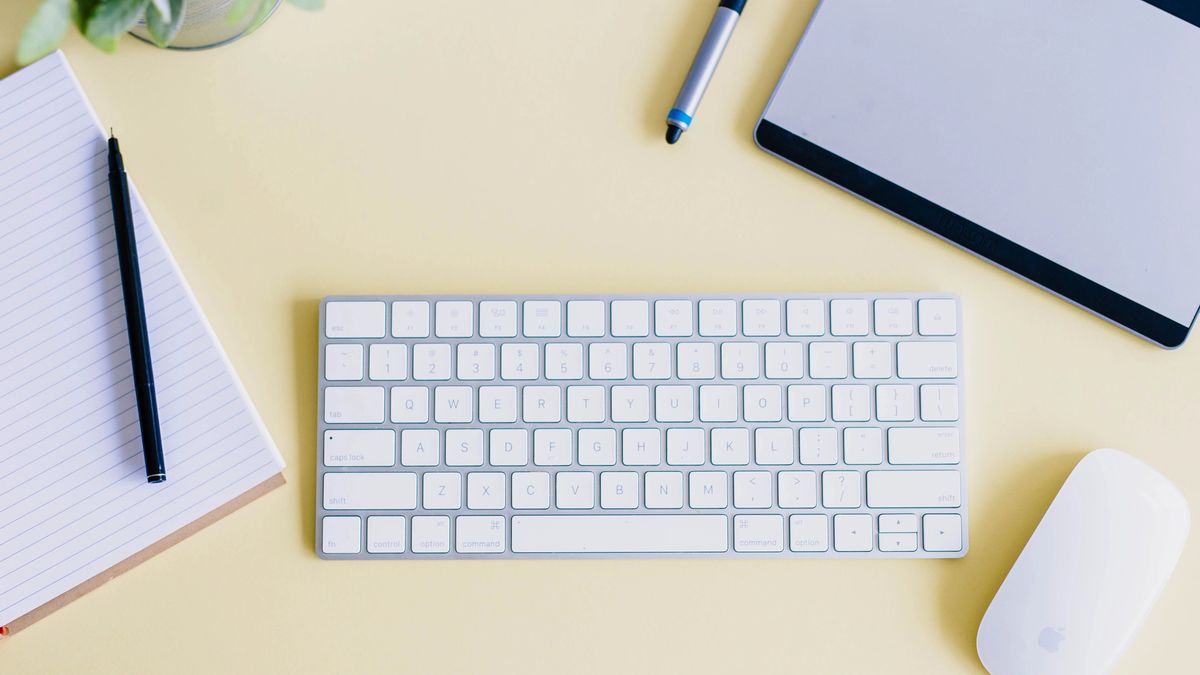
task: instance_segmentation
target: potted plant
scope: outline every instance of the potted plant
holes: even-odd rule
[[[28,64],[54,50],[62,40],[72,23],[89,42],[108,53],[114,51],[121,36],[127,32],[163,48],[200,49],[224,44],[256,30],[272,13],[282,0],[43,0],[26,26],[18,44],[17,60],[20,65]],[[288,0],[291,4],[306,9],[320,9],[325,0]]]

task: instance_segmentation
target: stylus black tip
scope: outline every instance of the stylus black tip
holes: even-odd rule
[[[672,125],[668,125],[666,131],[665,137],[667,142],[670,144],[675,144],[680,138],[682,134],[682,130],[678,127]]]

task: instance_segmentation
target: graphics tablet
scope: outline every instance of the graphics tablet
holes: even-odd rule
[[[1182,344],[1200,309],[1200,6],[1188,0],[823,0],[811,20],[757,126],[756,142],[768,151],[1159,344],[1170,348]]]

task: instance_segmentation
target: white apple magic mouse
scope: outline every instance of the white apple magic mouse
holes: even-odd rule
[[[1098,449],[1086,455],[1072,471],[997,592],[983,618],[977,636],[977,652],[984,666],[991,675],[1088,675],[1108,672],[1143,620],[1172,573],[1187,538],[1190,520],[1186,499],[1164,476],[1134,457],[1113,449]]]

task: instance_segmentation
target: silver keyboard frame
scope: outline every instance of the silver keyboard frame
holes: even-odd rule
[[[496,295],[331,295],[321,299],[318,329],[317,410],[315,549],[318,556],[328,560],[406,560],[461,559],[485,560],[527,558],[532,559],[769,558],[847,558],[870,559],[923,558],[961,558],[969,551],[967,470],[964,419],[965,377],[963,339],[962,300],[954,293],[890,293],[868,292],[831,294],[795,293],[580,295],[518,294]],[[512,381],[499,379],[499,348],[497,354],[496,379],[483,381],[462,381],[453,376],[449,380],[431,381],[407,379],[377,382],[385,389],[385,421],[381,424],[327,424],[324,418],[324,391],[327,386],[355,386],[354,381],[326,381],[325,376],[325,348],[327,344],[408,344],[411,353],[412,345],[433,342],[450,344],[452,349],[452,376],[456,367],[456,344],[477,342],[514,342],[543,344],[558,342],[623,342],[629,344],[648,341],[685,342],[759,342],[762,355],[767,342],[796,341],[807,343],[813,341],[879,341],[893,343],[893,373],[897,372],[894,343],[905,341],[952,341],[958,344],[958,377],[942,379],[901,379],[895,376],[887,379],[856,380],[852,376],[842,380],[827,379],[815,380],[807,376],[808,354],[804,356],[805,377],[795,380],[767,379],[763,371],[758,379],[734,380],[682,380],[675,377],[659,380],[592,380],[588,378],[586,360],[583,379],[577,380],[546,380],[542,368],[538,379]],[[715,466],[710,463],[711,454],[706,452],[705,464],[684,466],[667,465],[630,467],[618,463],[612,466],[582,466],[576,463],[567,466],[539,467],[531,463],[521,467],[493,467],[486,464],[476,467],[401,467],[397,446],[396,463],[391,469],[418,474],[418,508],[407,510],[327,510],[323,508],[323,483],[325,474],[336,472],[387,472],[389,467],[328,467],[324,465],[323,436],[328,429],[394,429],[399,443],[400,431],[406,428],[436,429],[443,434],[448,429],[479,428],[522,428],[570,428],[576,439],[580,428],[673,427],[703,428],[710,439],[712,428],[745,427],[751,429],[762,426],[789,427],[794,431],[804,427],[836,427],[838,434],[838,463],[828,465],[763,465]],[[677,384],[695,387],[705,383],[734,384],[740,386],[758,384],[822,384],[828,387],[840,383],[859,383],[872,385],[872,419],[867,422],[836,422],[832,420],[832,401],[827,397],[828,420],[821,422],[792,423],[786,419],[786,394],[784,398],[784,420],[778,423],[756,422],[699,422],[699,396],[695,397],[696,421],[688,423],[569,423],[564,415],[561,423],[528,425],[518,422],[509,424],[471,423],[440,424],[433,421],[432,396],[430,407],[430,422],[420,425],[391,423],[390,418],[390,387],[411,385],[434,387],[441,385],[470,386],[474,389],[506,383],[512,386],[543,385],[563,387],[584,384],[602,385],[643,384],[650,386]],[[777,472],[783,470],[803,470],[821,473],[827,470],[848,470],[862,472],[865,496],[865,472],[893,466],[887,463],[887,427],[958,427],[961,447],[960,463],[953,465],[906,465],[893,470],[956,469],[960,472],[961,507],[941,509],[872,509],[865,505],[856,509],[831,509],[820,506],[810,509],[737,509],[733,507],[732,473],[743,470],[771,471],[772,475],[772,494],[777,500]],[[510,487],[513,471],[586,471],[598,474],[605,471],[637,471],[642,485],[646,471],[678,471],[685,473],[705,470],[723,472],[730,475],[729,506],[725,509],[648,509],[642,504],[637,509],[606,510],[599,508],[599,488],[597,483],[597,507],[589,510],[570,509],[560,510],[555,507],[552,488],[551,507],[547,509],[470,510],[465,508],[467,474],[474,471],[503,472]],[[659,515],[722,514],[729,516],[729,546],[726,552],[709,553],[512,553],[511,518],[515,515]],[[644,300],[650,303],[649,335],[641,337],[574,338],[567,335],[567,302],[573,300]],[[411,538],[411,516],[431,515],[450,516],[449,553],[413,553],[409,542],[404,553],[367,553],[366,520],[371,515],[406,515],[406,537]],[[742,300],[822,300],[825,306],[827,328],[823,336],[793,337],[786,335],[786,303],[781,314],[781,335],[765,337],[742,336]],[[380,301],[386,303],[385,338],[328,338],[325,333],[327,303],[336,301]],[[454,518],[460,515],[503,515],[506,523],[505,542],[507,551],[502,553],[457,553],[454,548]],[[784,518],[784,550],[780,552],[740,552],[734,550],[734,516],[782,514]],[[845,465],[842,447],[845,427],[877,426],[884,429],[884,462],[880,465]],[[423,509],[421,492],[424,472],[462,472],[464,508],[455,511]],[[911,422],[878,422],[875,418],[874,386],[881,384],[913,384],[918,418]],[[880,514],[917,514],[920,527],[917,552],[886,552],[878,550],[878,526]],[[919,412],[920,384],[959,384],[959,419],[955,422],[921,422]],[[359,554],[326,554],[321,549],[323,516],[361,516],[362,548]],[[436,301],[468,300],[474,302],[474,338],[436,338],[433,306]],[[825,514],[829,516],[829,550],[821,552],[794,552],[789,549],[790,523],[788,515]],[[840,299],[867,299],[870,304],[869,320],[872,329],[867,336],[834,336],[830,334],[829,301]],[[930,513],[960,514],[962,518],[962,550],[948,552],[927,552],[923,550],[924,536],[922,515]],[[834,550],[833,515],[842,514],[872,514],[873,550],[868,552],[841,552]],[[692,300],[695,332],[691,337],[655,337],[653,303],[657,300]],[[495,300],[516,301],[518,336],[513,338],[478,338],[478,302]],[[739,335],[727,337],[705,337],[699,335],[698,304],[700,300],[737,300]],[[430,336],[426,338],[395,338],[391,336],[391,303],[396,301],[424,301],[430,303]],[[923,336],[919,334],[917,300],[941,298],[955,300],[958,330],[955,336]],[[521,336],[525,300],[559,300],[562,304],[560,337],[538,338]],[[874,300],[909,299],[913,301],[913,334],[908,336],[879,336],[874,334]],[[364,374],[359,387],[371,382],[364,352]],[[632,350],[629,346],[629,372],[632,376]],[[611,329],[611,313],[606,314],[606,328]],[[511,503],[511,492],[506,490],[507,502]]]

